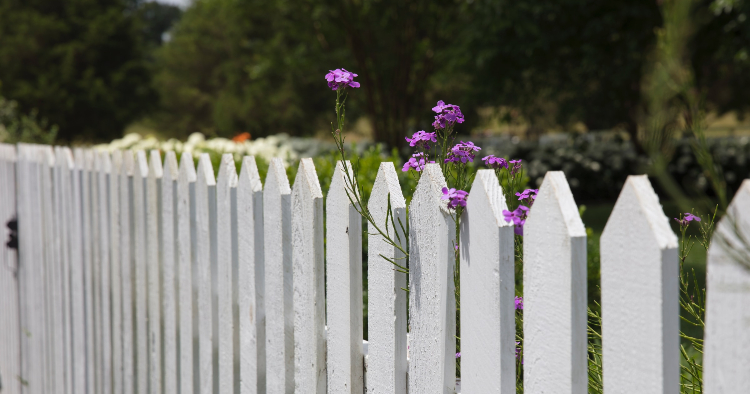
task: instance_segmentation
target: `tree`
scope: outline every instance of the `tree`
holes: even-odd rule
[[[0,78],[3,96],[18,102],[22,113],[38,111],[39,116],[60,127],[58,137],[64,141],[83,140],[108,140],[120,134],[124,126],[148,111],[156,97],[150,83],[150,75],[145,52],[138,30],[138,22],[134,12],[129,13],[124,0],[0,0]]]

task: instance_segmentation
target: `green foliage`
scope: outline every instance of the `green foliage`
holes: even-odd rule
[[[22,112],[28,113],[35,109],[52,124],[59,126],[59,138],[66,141],[82,139],[103,140],[119,134],[126,124],[144,113],[156,98],[149,84],[150,76],[138,34],[135,15],[127,12],[124,0],[28,0],[0,0],[0,76],[4,96],[17,101]]]
[[[36,110],[32,110],[30,114],[19,114],[16,101],[8,100],[0,96],[0,142],[11,144],[21,142],[45,144],[52,145],[55,141],[58,129],[57,126],[49,126],[46,119],[40,119]]]

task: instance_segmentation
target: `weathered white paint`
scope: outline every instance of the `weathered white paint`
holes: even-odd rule
[[[704,369],[704,392],[712,394],[719,393],[750,393],[750,374],[748,370],[750,363],[750,295],[750,180],[746,179],[739,188],[727,210],[726,214],[717,225],[708,251],[707,264],[707,288]]]
[[[69,231],[68,226],[70,222],[69,214],[70,192],[70,174],[66,155],[61,147],[54,147],[53,179],[54,185],[52,194],[55,226],[54,231],[54,236],[58,243],[57,270],[58,275],[54,278],[59,282],[60,298],[56,300],[55,305],[59,305],[62,316],[62,326],[57,328],[63,334],[63,375],[65,386],[58,388],[64,392],[69,393],[73,391],[72,356],[73,350],[71,326],[72,320],[70,297],[70,254]]]
[[[232,272],[232,203],[231,199],[232,189],[237,187],[237,180],[236,168],[232,154],[223,154],[221,160],[216,187],[217,197],[217,237],[218,241],[217,284],[219,331],[218,330],[219,393],[228,394],[233,392],[234,371],[233,360]]]
[[[122,308],[122,274],[121,261],[122,257],[121,244],[122,230],[120,204],[128,202],[121,200],[120,179],[122,168],[122,153],[119,149],[111,153],[112,165],[109,181],[110,247],[111,253],[110,262],[111,290],[110,296],[111,300],[112,344],[112,376],[113,388],[112,393],[117,394],[123,393],[123,370],[122,345],[123,341]]]
[[[20,307],[19,311],[20,325],[19,330],[23,333],[20,337],[20,352],[19,379],[28,384],[27,389],[29,393],[39,392],[36,385],[27,383],[34,380],[35,362],[41,364],[44,360],[38,358],[34,344],[35,339],[23,334],[27,333],[32,328],[35,318],[33,307],[38,306],[38,292],[32,292],[35,269],[33,255],[35,251],[28,237],[32,235],[34,230],[32,214],[33,205],[32,200],[35,196],[32,192],[32,183],[35,178],[33,174],[33,163],[30,152],[31,148],[26,144],[18,144],[18,164],[16,168],[16,177],[18,181],[17,198],[19,250],[28,250],[30,251],[19,255],[18,269],[19,303]]]
[[[409,297],[410,329],[409,394],[432,394],[439,393],[452,394],[455,390],[455,303],[453,271],[455,262],[453,243],[455,239],[455,224],[447,207],[447,201],[441,199],[446,182],[438,164],[426,164],[410,204],[410,238]]]
[[[122,162],[120,174],[120,232],[121,236],[120,243],[120,268],[122,313],[122,358],[123,394],[134,394],[135,380],[135,328],[133,316],[134,301],[133,303],[134,253],[134,201],[133,180],[134,156],[132,151],[128,150],[122,153]]]
[[[164,393],[177,393],[178,367],[177,340],[178,342],[176,295],[176,266],[175,262],[176,246],[175,232],[176,190],[179,169],[174,151],[168,151],[165,155],[163,173],[161,184],[161,238],[162,290],[163,313],[162,317],[163,323]]]
[[[198,377],[194,373],[194,346],[193,342],[195,337],[194,318],[198,316],[194,313],[193,274],[193,236],[191,230],[196,228],[194,222],[195,216],[194,199],[196,175],[192,154],[185,152],[181,155],[177,193],[177,262],[178,276],[179,332],[180,376],[178,383],[180,393],[194,393],[194,378]]]
[[[99,323],[101,334],[100,355],[99,359],[101,364],[101,389],[103,393],[112,393],[112,358],[111,301],[110,297],[111,289],[110,265],[111,247],[109,235],[110,231],[109,196],[109,178],[112,171],[111,158],[109,152],[98,152],[99,159],[98,178],[98,199],[99,243],[100,247],[99,274],[100,308],[101,312]]]
[[[677,251],[678,241],[646,175],[628,177],[601,236],[601,271],[603,355],[603,379],[606,393],[679,393],[679,296],[678,282],[679,268]]]
[[[272,394],[294,394],[294,327],[291,222],[291,191],[282,161],[276,157],[270,162],[263,197],[265,242],[264,251],[265,271],[266,343],[267,393]]]
[[[94,151],[86,148],[83,152],[83,168],[81,174],[82,190],[83,236],[84,290],[84,300],[86,344],[86,383],[87,393],[95,393],[97,389],[96,334],[96,311],[94,301],[95,290],[93,269],[96,256],[94,248],[95,234],[99,232],[95,228],[95,194]]]
[[[135,159],[133,173],[133,204],[135,217],[134,222],[134,285],[136,340],[136,393],[148,393],[149,381],[148,329],[147,262],[147,233],[146,184],[149,170],[145,152],[138,149],[135,153]]]
[[[237,185],[238,274],[236,279],[238,293],[240,345],[239,349],[240,361],[240,394],[266,393],[266,343],[265,339],[266,325],[266,317],[263,299],[264,275],[263,250],[263,189],[254,156],[245,156],[242,160],[242,167]]]
[[[362,248],[362,218],[347,195],[348,185],[345,174],[349,174],[350,179],[354,180],[351,163],[346,162],[346,173],[342,161],[338,160],[326,201],[327,283],[327,323],[328,327],[327,350],[327,366],[329,394],[344,394],[363,393],[364,387],[362,342],[363,338]]]
[[[504,220],[503,211],[508,209],[501,187],[493,170],[478,170],[467,201],[467,207],[460,220],[461,230],[460,248],[461,320],[461,379],[464,393],[492,393],[503,394],[515,392],[515,367],[514,238],[513,224]]]
[[[327,392],[326,384],[325,281],[323,239],[323,197],[312,158],[301,159],[292,191],[292,240],[294,291],[293,301],[294,309],[294,347],[295,367],[294,372],[295,392],[315,393],[322,394]]]
[[[41,214],[42,230],[37,234],[43,234],[46,245],[43,270],[40,274],[48,286],[44,289],[46,296],[47,317],[39,331],[47,330],[46,338],[42,345],[49,357],[49,368],[44,378],[48,379],[47,384],[48,390],[61,393],[65,393],[65,349],[66,345],[65,334],[64,311],[63,268],[62,249],[59,226],[62,220],[58,217],[59,207],[55,205],[60,199],[55,197],[55,190],[59,191],[59,176],[55,176],[55,157],[52,147],[42,145],[39,149],[40,159],[42,205]]]
[[[547,172],[524,228],[524,269],[523,273],[524,289],[524,391],[530,393],[585,393],[587,389],[587,338],[586,241],[586,233],[568,184],[562,172]]]
[[[149,357],[149,393],[154,394],[161,394],[163,390],[163,365],[161,327],[161,258],[160,254],[161,234],[161,222],[160,218],[163,169],[160,155],[157,150],[151,150],[149,160],[149,171],[146,186],[146,213],[147,237],[146,241],[147,249],[148,315]]]
[[[406,261],[402,252],[386,242],[380,234],[368,223],[368,329],[367,394],[405,394],[407,386],[407,309],[406,274],[397,270],[385,257],[393,260],[405,267]],[[406,205],[394,166],[392,162],[385,162],[380,165],[368,204],[368,208],[376,224],[404,249],[406,249],[406,237],[401,225],[406,229]],[[386,224],[389,201],[393,223]]]
[[[198,324],[199,346],[198,362],[199,366],[199,394],[209,394],[214,393],[213,346],[212,283],[212,272],[213,250],[212,241],[216,241],[215,232],[215,209],[216,183],[212,165],[208,154],[201,154],[197,170],[197,179],[195,184],[196,238],[196,255],[197,275],[195,279],[199,287],[197,303],[199,326]]]

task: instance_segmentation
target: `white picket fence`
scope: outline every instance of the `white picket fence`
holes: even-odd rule
[[[163,164],[159,152],[106,152],[22,144],[0,146],[0,238],[7,239],[6,221],[18,215],[19,251],[0,248],[0,393],[168,393],[455,393],[454,224],[441,197],[445,180],[437,165],[426,166],[409,207],[410,275],[408,279],[380,256],[398,259],[404,256],[375,233],[369,232],[368,303],[369,343],[363,343],[362,222],[345,193],[343,166],[339,162],[325,201],[312,160],[304,158],[291,188],[281,160],[272,161],[263,185],[253,158],[245,156],[238,176],[232,155],[223,156],[217,180],[208,155],[201,155],[196,169],[190,153],[183,153],[179,166],[174,152],[167,152]],[[601,237],[604,384],[606,393],[678,393],[679,385],[678,241],[646,176],[629,177]],[[587,391],[586,324],[586,232],[563,173],[547,173],[524,230],[524,384],[526,393],[583,393]],[[463,393],[515,393],[514,247],[512,226],[502,218],[506,204],[494,171],[478,171],[461,224],[461,377]],[[745,181],[720,226],[709,254],[705,373],[705,393],[749,393],[750,387],[750,263],[744,259],[750,237],[750,181]],[[384,224],[388,208],[405,223],[406,207],[393,163],[382,163],[368,205],[375,219]],[[405,242],[405,234],[389,225],[390,235]]]

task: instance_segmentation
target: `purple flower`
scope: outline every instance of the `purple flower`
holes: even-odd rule
[[[515,300],[515,310],[523,310],[523,298],[521,297],[516,296],[514,302]]]
[[[457,190],[454,188],[450,188],[444,187],[442,190],[443,195],[440,199],[448,200],[448,209],[455,209],[459,206],[466,207],[466,199],[469,194],[465,191],[461,190]]]
[[[455,358],[459,358],[461,357],[461,353],[459,352],[457,352],[455,356]]]
[[[503,211],[504,218],[506,222],[514,222],[514,234],[523,236],[523,226],[525,223],[529,208],[523,205],[519,205],[513,212],[506,210]]]
[[[517,196],[519,201],[524,201],[524,200],[528,203],[529,207],[533,205],[534,200],[535,200],[538,193],[538,189],[525,189],[523,192],[514,194]]]
[[[486,166],[496,169],[503,168],[508,168],[508,163],[505,158],[500,158],[493,156],[495,155],[490,155],[488,156],[487,156],[482,159],[484,162]]]
[[[520,359],[521,357],[521,353],[520,342],[518,341],[516,341],[515,354],[516,359]],[[521,361],[523,365],[523,360],[521,360]]]
[[[511,176],[515,176],[521,169],[522,167],[522,163],[521,165],[522,160],[518,159],[519,160],[511,160],[509,163],[513,165],[511,169]]]
[[[433,127],[436,129],[442,129],[447,127],[451,127],[456,123],[464,123],[464,117],[460,110],[460,106],[449,104],[445,104],[441,99],[432,110],[437,114],[433,123]]]
[[[349,72],[342,68],[343,69],[330,70],[328,74],[326,74],[325,79],[327,80],[329,88],[335,91],[336,90],[343,89],[347,87],[358,88],[360,87],[360,83],[352,80],[359,75]]]
[[[436,133],[434,132],[429,133],[422,130],[414,133],[411,139],[408,137],[405,138],[411,147],[422,147],[426,149],[430,149],[429,142],[436,142]]]
[[[475,156],[475,152],[476,152],[482,149],[474,145],[472,141],[466,142],[461,141],[460,143],[452,147],[445,162],[462,163],[473,162]]]
[[[414,168],[418,172],[422,171],[426,163],[426,157],[423,152],[419,152],[414,154],[404,165],[401,171],[406,172],[410,170],[408,169]],[[434,163],[434,161],[430,161],[429,163]]]
[[[693,213],[685,213],[682,219],[674,218],[680,225],[681,227],[689,225],[689,222],[694,221],[700,222],[701,218],[692,214]]]

